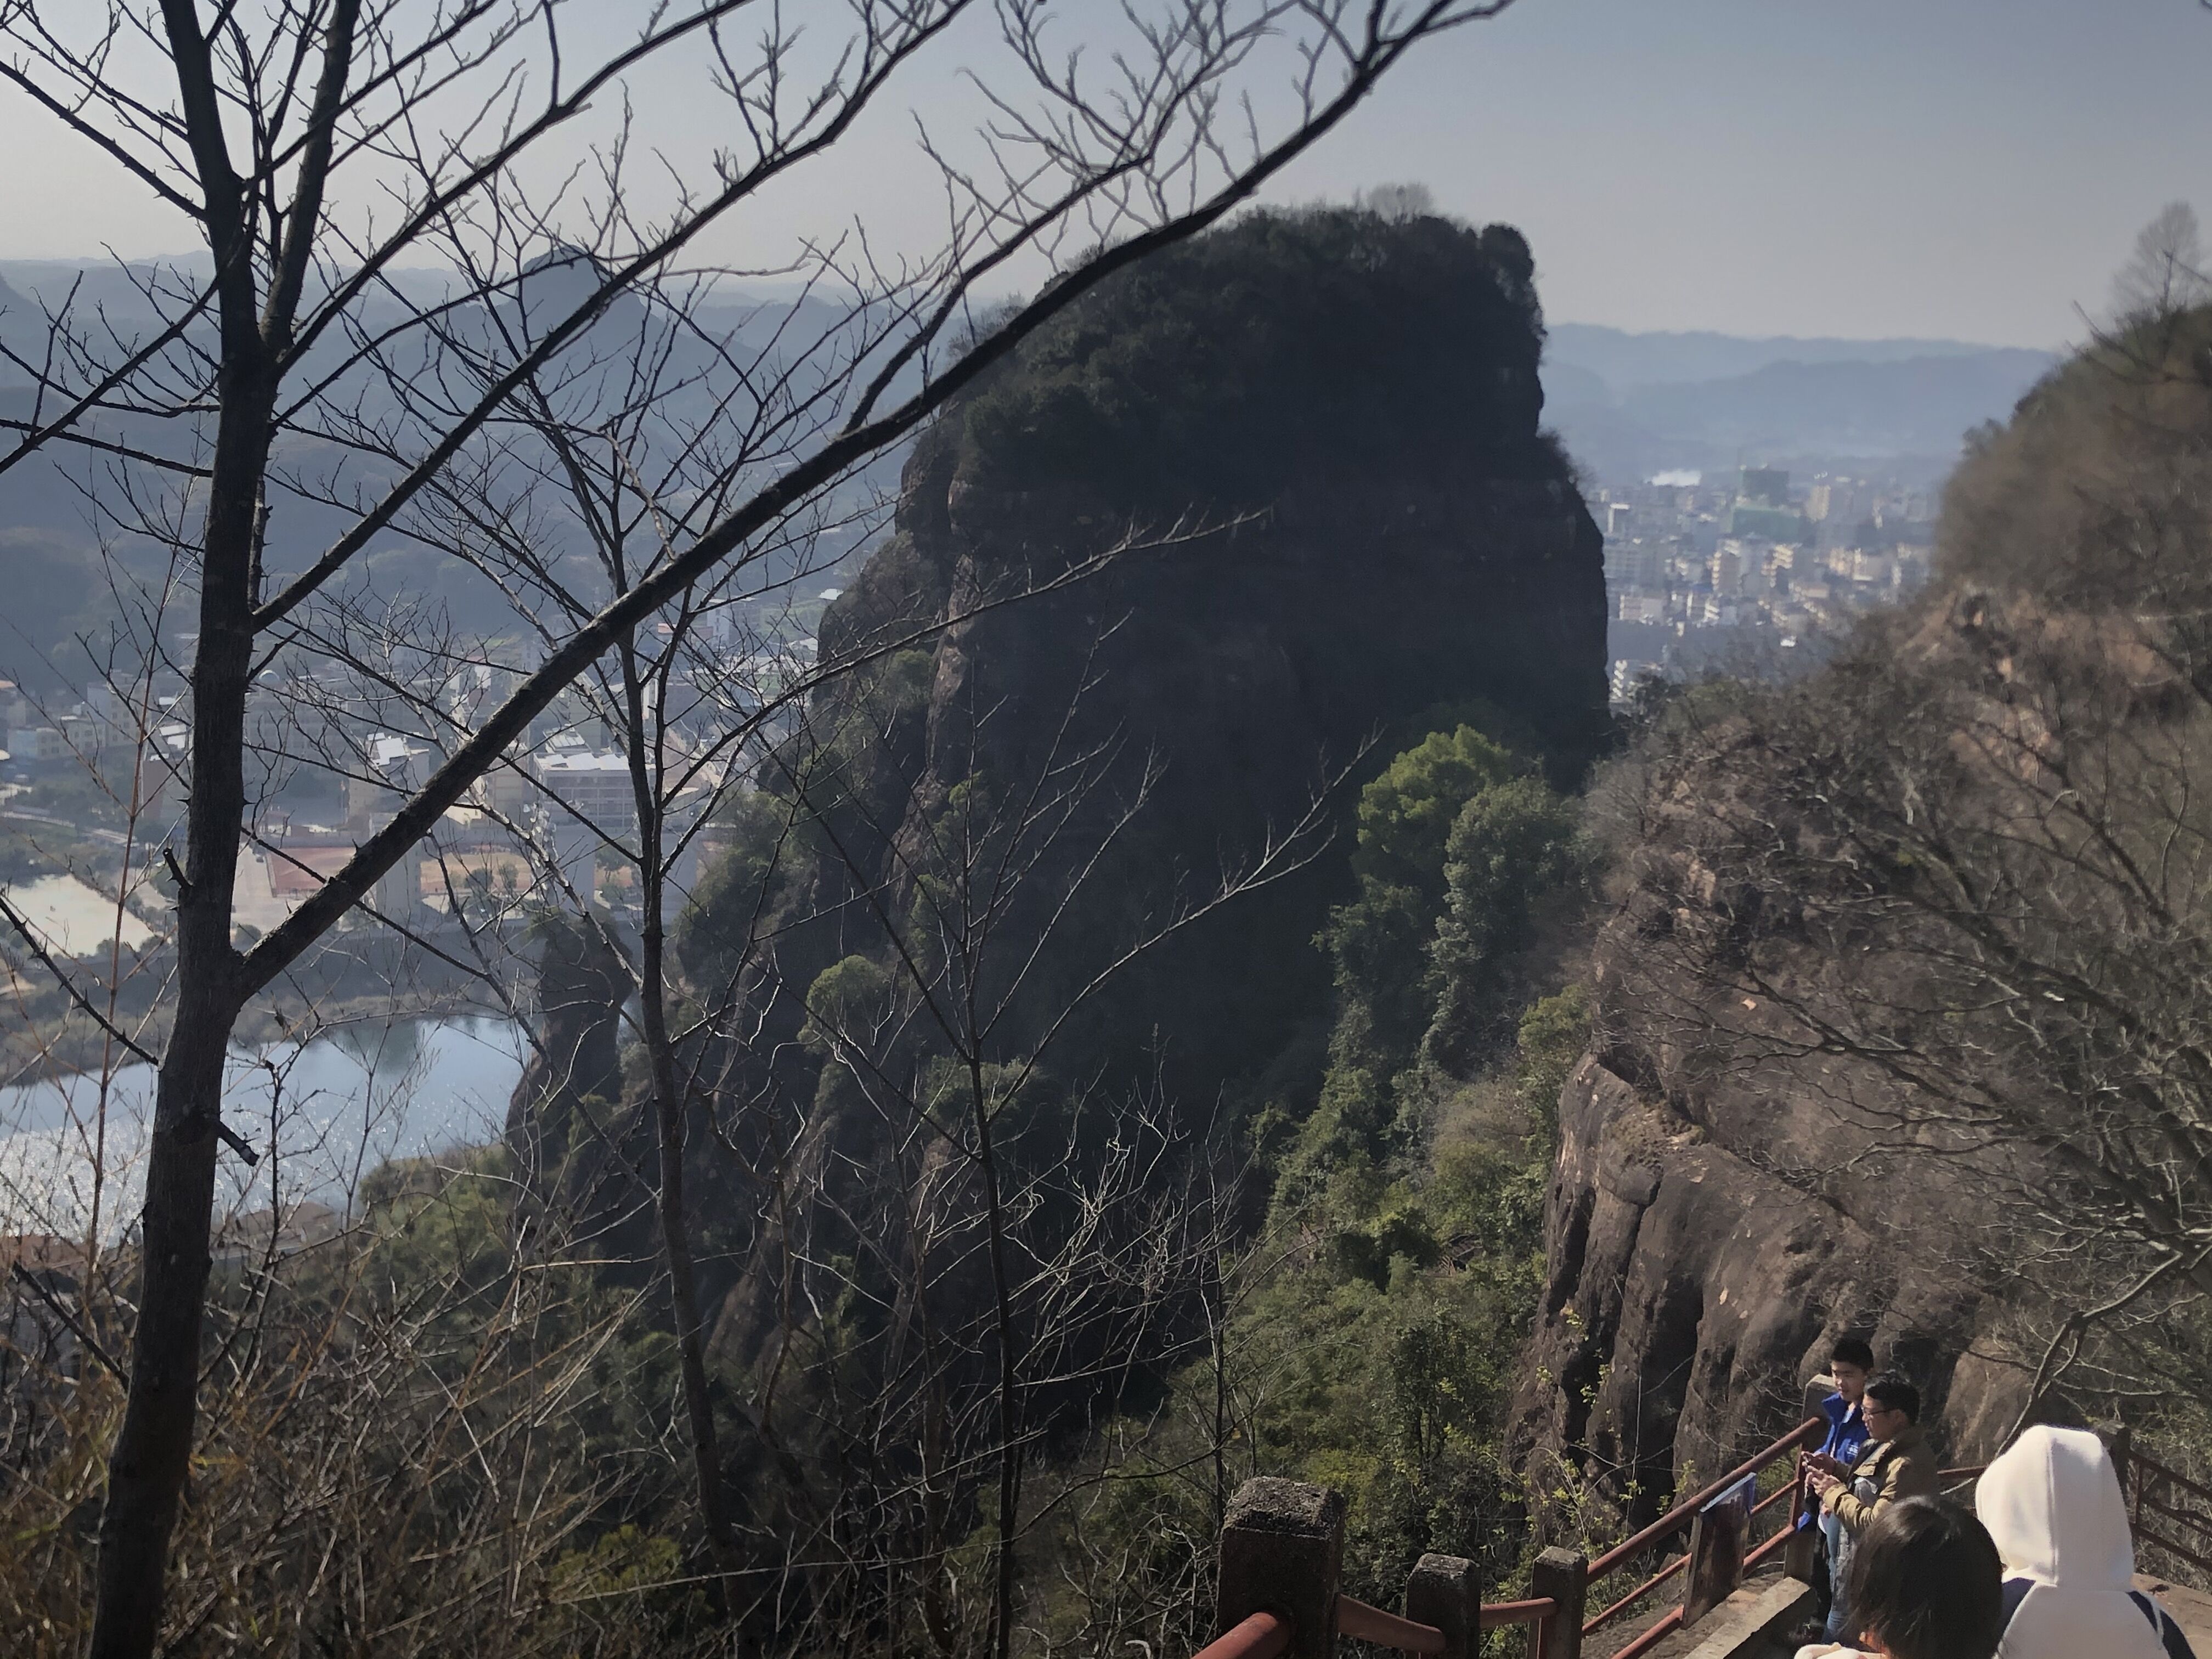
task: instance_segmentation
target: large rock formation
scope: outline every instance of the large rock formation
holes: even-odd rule
[[[1745,1139],[1718,1133],[1621,1077],[1594,1054],[1583,1060],[1561,1097],[1561,1146],[1547,1205],[1547,1279],[1514,1429],[1521,1461],[1568,1458],[1635,1518],[1655,1515],[1680,1487],[1710,1479],[1798,1421],[1805,1382],[1821,1370],[1834,1340],[1848,1333],[1869,1336],[1883,1364],[1912,1375],[1927,1393],[1947,1462],[1979,1462],[1992,1451],[2023,1401],[2027,1373],[2008,1352],[1977,1342],[1982,1297],[1942,1261],[1899,1254],[1898,1215],[1867,1192],[1852,1194],[1882,1225],[1868,1227],[1842,1202],[1781,1178],[1771,1162],[1780,1142],[1835,1129],[1813,1099],[1772,1097],[1765,1131]]]
[[[1540,331],[1526,247],[1512,231],[1335,212],[1255,217],[1133,271],[1037,339],[923,438],[904,477],[896,536],[824,618],[825,655],[957,617],[904,661],[894,694],[864,680],[876,743],[858,781],[881,825],[870,855],[888,867],[913,849],[963,786],[1016,792],[1091,755],[1090,799],[1060,834],[1063,852],[1030,878],[1034,898],[1055,903],[1078,863],[1110,839],[1113,850],[1021,998],[1033,1036],[1115,951],[1297,824],[1324,784],[1374,740],[1419,736],[1432,711],[1484,702],[1566,776],[1578,772],[1604,735],[1603,600],[1600,541],[1562,456],[1539,432]],[[1076,1067],[1158,1046],[1182,1091],[1200,1099],[1269,1065],[1292,1028],[1325,1006],[1325,963],[1310,944],[1345,877],[1336,852],[1182,938],[1113,988],[1069,1043]],[[1068,586],[1053,586],[1073,566],[1127,542],[1136,548]],[[816,726],[854,718],[850,689],[817,702]],[[993,598],[1043,587],[1000,609]],[[1348,790],[1324,817],[1340,823]]]
[[[1539,428],[1541,329],[1526,245],[1510,229],[1331,211],[1260,215],[1127,271],[1027,343],[923,435],[904,474],[895,532],[823,619],[823,659],[868,654],[869,666],[817,696],[748,809],[757,821],[685,923],[681,948],[696,968],[745,927],[760,941],[757,1094],[790,1114],[775,1134],[807,1168],[816,1218],[766,1210],[741,1182],[714,1199],[732,1260],[754,1264],[726,1292],[715,1351],[735,1372],[769,1349],[776,1243],[806,1237],[811,1261],[896,1247],[872,1230],[938,1224],[879,1184],[935,1184],[923,1166],[902,1175],[900,1123],[861,1073],[918,1075],[935,1050],[927,1011],[866,1018],[900,1029],[898,1058],[841,1069],[815,1012],[882,974],[894,1006],[907,965],[884,930],[920,922],[933,963],[965,896],[949,849],[988,842],[990,871],[1019,869],[1018,892],[994,887],[978,1000],[1012,1000],[988,1038],[993,1058],[1018,1058],[1051,1033],[1045,1068],[1068,1091],[1154,1091],[1197,1121],[1273,1103],[1295,1115],[1319,1086],[1328,964],[1313,940],[1345,886],[1352,788],[1400,745],[1476,707],[1564,778],[1578,775],[1606,734],[1601,546],[1565,458]],[[1128,947],[1256,861],[1304,818],[1310,829],[1282,873],[1084,992]],[[1082,1151],[1057,1131],[1038,1133],[1043,1157],[1080,1158]],[[804,788],[806,813],[773,810]]]
[[[1903,1371],[1922,1389],[1931,1428],[1949,1462],[1972,1462],[1990,1452],[2024,1404],[2029,1369],[1993,1284],[1986,1237],[2002,1236],[1985,1187],[2021,1171],[1986,1145],[1950,1159],[1913,1155],[1909,1093],[1863,1053],[1820,1052],[1820,1031],[1847,1031],[1912,951],[1911,938],[1870,945],[1880,922],[1825,908],[1837,896],[1762,865],[1747,848],[1833,842],[1801,808],[1819,763],[1802,764],[1782,716],[1753,696],[1689,717],[1662,763],[1600,785],[1636,792],[1635,829],[1620,868],[1620,904],[1601,933],[1591,968],[1598,1043],[1573,1073],[1559,1100],[1560,1145],[1546,1203],[1546,1282],[1511,1435],[1520,1460],[1564,1459],[1633,1516],[1655,1514],[1685,1482],[1715,1475],[1799,1421],[1804,1388],[1844,1334],[1870,1339],[1881,1367]],[[1953,626],[1940,604],[1884,647],[1925,661],[1945,653]],[[1840,684],[1828,705],[1837,752],[1850,749],[1869,710]],[[1804,719],[1822,719],[1818,692],[1807,690]],[[1909,1021],[1893,1018],[1888,1036],[1909,1043]]]

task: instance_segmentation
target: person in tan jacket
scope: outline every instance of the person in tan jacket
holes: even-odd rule
[[[1837,1459],[1816,1454],[1807,1455],[1808,1487],[1819,1496],[1821,1507],[1839,1522],[1839,1571],[1846,1576],[1856,1540],[1881,1513],[1903,1498],[1937,1496],[1940,1487],[1937,1462],[1917,1419],[1922,1406],[1917,1389],[1900,1376],[1885,1373],[1867,1384],[1863,1406],[1871,1440],[1848,1467]]]
[[[1904,1378],[1887,1373],[1867,1384],[1863,1409],[1872,1439],[1848,1468],[1833,1458],[1808,1456],[1808,1483],[1820,1496],[1822,1508],[1836,1516],[1848,1534],[1857,1535],[1886,1506],[1904,1498],[1936,1495],[1941,1488],[1936,1462],[1917,1421],[1921,1403],[1917,1389]]]

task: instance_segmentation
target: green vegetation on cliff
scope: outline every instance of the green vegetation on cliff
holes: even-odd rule
[[[1431,733],[1389,763],[1361,794],[1352,860],[1359,887],[1316,942],[1335,963],[1336,1016],[1319,1103],[1302,1121],[1278,1108],[1249,1125],[1258,1183],[1273,1192],[1266,1222],[1223,1260],[1214,1331],[1200,1358],[1171,1374],[1164,1397],[1115,1429],[1139,1445],[1112,1499],[1086,1505],[1051,1534],[1060,1559],[1121,1559],[1138,1582],[1132,1600],[1201,1595],[1216,1505],[1245,1474],[1280,1474],[1336,1487],[1352,1499],[1346,1581],[1355,1595],[1387,1601],[1424,1551],[1482,1554],[1487,1586],[1513,1583],[1528,1547],[1522,1481],[1504,1458],[1504,1422],[1541,1276],[1543,1201],[1556,1142],[1554,1103],[1589,1038],[1586,994],[1560,976],[1587,908],[1576,810],[1531,775],[1524,762],[1473,725]],[[1055,1623],[1073,1626],[1097,1610],[1054,1603]],[[1510,895],[1492,902],[1501,869],[1517,875]]]
[[[1464,724],[1401,753],[1362,793],[1353,863],[1358,895],[1334,910],[1322,940],[1335,963],[1338,1014],[1317,1106],[1289,1135],[1278,1164],[1269,1241],[1299,1240],[1249,1313],[1248,1364],[1278,1374],[1270,1407],[1253,1425],[1264,1463],[1346,1489],[1353,1498],[1352,1553],[1364,1584],[1382,1594],[1424,1550],[1504,1552],[1487,1566],[1494,1579],[1514,1566],[1519,1487],[1500,1455],[1504,1412],[1540,1277],[1542,1202],[1555,1143],[1555,1100],[1588,1036],[1584,994],[1539,945],[1540,917],[1558,944],[1579,935],[1582,865],[1576,811],[1506,748]]]
[[[1318,459],[1344,475],[1474,462],[1499,476],[1558,477],[1559,452],[1536,435],[1540,346],[1531,257],[1521,235],[1505,225],[1479,230],[1435,216],[1395,222],[1353,210],[1258,213],[1145,263],[1056,319],[933,434],[979,482],[1025,489],[1069,483],[1152,506],[1264,507]]]

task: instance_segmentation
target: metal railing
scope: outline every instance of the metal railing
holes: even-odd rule
[[[2136,1536],[2202,1570],[2212,1570],[2212,1510],[2191,1507],[2188,1499],[2212,1506],[2212,1489],[2129,1447],[2125,1453],[2124,1489],[2129,1499],[2130,1525]],[[2192,1529],[2193,1547],[2152,1528],[2142,1519],[2146,1510],[2154,1515],[2169,1532],[2171,1522]]]
[[[2099,1429],[2118,1476],[2133,1536],[2202,1570],[2212,1571],[2212,1489],[2134,1448],[2130,1430],[2124,1426],[2107,1426]],[[1986,1472],[1987,1464],[1939,1470],[1947,1493],[1956,1494],[1966,1482]],[[2167,1534],[2175,1522],[2191,1530],[2192,1541],[2187,1545]],[[2145,1522],[2145,1511],[2155,1517],[2164,1532]],[[2205,1508],[2191,1507],[2191,1498]]]
[[[1586,1618],[1591,1588],[1693,1528],[1707,1505],[1740,1483],[1791,1463],[1790,1479],[1753,1502],[1730,1583],[1780,1552],[1795,1577],[1810,1573],[1812,1533],[1796,1525],[1807,1508],[1803,1448],[1819,1443],[1829,1427],[1824,1417],[1813,1416],[1594,1559],[1566,1548],[1547,1548],[1532,1564],[1528,1596],[1510,1601],[1481,1602],[1474,1561],[1425,1554],[1408,1579],[1402,1616],[1343,1595],[1339,1589],[1345,1504],[1338,1493],[1288,1480],[1255,1480],[1240,1489],[1223,1526],[1216,1627],[1224,1632],[1195,1659],[1331,1659],[1339,1636],[1407,1653],[1473,1659],[1483,1632],[1524,1626],[1530,1628],[1529,1659],[1582,1659],[1584,1640],[1621,1621],[1691,1568],[1695,1541]],[[2122,1482],[2135,1536],[2200,1568],[2212,1571],[2212,1488],[2135,1450],[2125,1429],[2103,1431]],[[1680,1601],[1609,1655],[1608,1659],[1638,1659],[1685,1624],[1685,1605]],[[1980,1475],[1985,1465],[1939,1470],[1947,1486]],[[1760,1539],[1760,1517],[1778,1511],[1780,1523]],[[2172,1535],[2187,1528],[2190,1544]]]
[[[1468,1559],[1425,1554],[1408,1579],[1403,1615],[1370,1606],[1339,1590],[1345,1500],[1334,1492],[1289,1480],[1248,1480],[1230,1506],[1222,1533],[1216,1627],[1224,1632],[1195,1659],[1329,1659],[1339,1636],[1407,1653],[1470,1659],[1483,1632],[1519,1626],[1531,1626],[1531,1659],[1580,1659],[1583,1639],[1616,1620],[1684,1570],[1691,1558],[1686,1552],[1588,1620],[1584,1615],[1590,1588],[1647,1552],[1691,1528],[1705,1504],[1740,1480],[1762,1474],[1826,1432],[1826,1420],[1813,1417],[1593,1561],[1565,1548],[1545,1549],[1531,1567],[1530,1596],[1489,1604],[1480,1600],[1476,1565]],[[1785,1524],[1760,1543],[1744,1536],[1741,1567],[1753,1566],[1785,1544],[1802,1505],[1805,1481],[1800,1467],[1790,1480],[1752,1506],[1753,1522],[1786,1500]],[[1635,1659],[1683,1623],[1679,1605],[1618,1650],[1613,1659]]]
[[[1785,1459],[1793,1460],[1792,1479],[1753,1504],[1751,1515],[1754,1530],[1761,1516],[1787,1501],[1783,1523],[1762,1542],[1746,1535],[1741,1565],[1747,1571],[1787,1545],[1802,1510],[1805,1486],[1802,1463],[1796,1463],[1796,1453],[1808,1443],[1817,1443],[1827,1431],[1825,1418],[1809,1417],[1795,1428],[1589,1563],[1584,1572],[1587,1585],[1598,1583],[1656,1547],[1688,1532],[1706,1504],[1743,1480],[1762,1474]],[[1541,1659],[1578,1659],[1582,1641],[1617,1620],[1687,1569],[1692,1557],[1686,1549],[1580,1625],[1574,1644],[1545,1645]],[[1682,1625],[1685,1609],[1678,1603],[1614,1653],[1612,1659],[1636,1659]]]

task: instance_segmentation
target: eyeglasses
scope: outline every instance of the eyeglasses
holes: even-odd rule
[[[1869,1401],[1864,1409],[1864,1416],[1869,1419],[1877,1415],[1903,1414],[1903,1408],[1886,1407]]]

